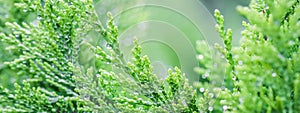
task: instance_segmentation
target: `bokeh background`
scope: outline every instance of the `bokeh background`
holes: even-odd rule
[[[215,29],[215,21],[213,15],[215,9],[219,9],[225,17],[225,24],[226,28],[233,28],[233,45],[238,46],[239,39],[241,38],[240,32],[243,28],[241,25],[243,18],[237,13],[236,8],[239,4],[244,6],[248,4],[247,0],[240,1],[234,0],[178,0],[174,1],[168,0],[110,0],[111,1],[100,0],[96,5],[96,10],[99,16],[102,20],[102,24],[105,24],[105,12],[110,11],[113,15],[120,30],[120,46],[126,57],[130,60],[130,51],[133,46],[132,42],[134,38],[138,39],[143,48],[143,54],[148,55],[153,64],[154,70],[161,78],[166,78],[168,68],[176,66],[182,69],[186,74],[190,81],[197,80],[199,76],[194,71],[194,67],[199,66],[196,57],[197,53],[195,50],[197,40],[205,40],[211,48],[212,53],[214,53],[214,44],[218,43],[222,45],[222,41]]]
[[[224,16],[225,22],[225,27],[233,29],[233,45],[238,47],[240,38],[242,37],[240,33],[243,29],[243,27],[241,23],[243,21],[247,21],[241,16],[240,16],[236,10],[236,8],[238,5],[243,6],[248,6],[250,0],[200,0],[205,6],[211,14],[213,14],[215,9],[219,9]]]
[[[182,69],[186,74],[190,80],[198,80],[199,75],[196,74],[193,69],[199,65],[196,58],[197,52],[195,51],[196,41],[199,40],[205,40],[211,47],[212,54],[214,51],[213,47],[214,43],[218,43],[222,45],[222,40],[218,35],[214,28],[215,24],[213,13],[215,9],[219,9],[225,17],[225,27],[233,29],[233,43],[236,47],[241,37],[240,32],[243,28],[241,25],[243,18],[237,13],[236,8],[239,5],[246,6],[249,2],[249,0],[94,0],[96,11],[102,24],[105,24],[107,19],[106,12],[111,12],[115,18],[115,21],[120,30],[120,46],[128,61],[130,58],[130,52],[133,46],[132,41],[136,37],[143,48],[143,54],[148,55],[153,64],[154,70],[161,78],[165,78],[167,75],[167,69],[176,66]],[[12,5],[21,0],[0,0],[0,32],[7,33],[12,31],[5,27],[5,22],[15,22],[19,23],[26,22],[36,22],[35,15],[18,9]],[[0,85],[13,88],[13,83],[18,82],[27,77],[18,77],[16,73],[5,66],[3,62],[12,60],[15,57],[9,51],[3,50],[7,45],[0,41]],[[91,39],[91,41],[98,40],[97,37]],[[86,62],[83,59],[82,62]]]

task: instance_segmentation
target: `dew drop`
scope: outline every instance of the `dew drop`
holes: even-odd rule
[[[43,18],[40,16],[38,16],[37,19],[40,20]]]
[[[213,107],[210,106],[208,109],[209,111],[213,111]]]
[[[108,49],[112,49],[111,45],[109,44],[107,44],[106,47]]]
[[[201,60],[204,58],[202,54],[200,54],[199,56],[198,54],[198,59]]]
[[[163,91],[162,90],[158,90],[158,93],[162,93]]]
[[[31,68],[29,72],[32,73],[35,71],[32,69]]]
[[[142,98],[138,98],[138,101],[142,101],[143,99]]]
[[[201,78],[206,79],[208,76],[208,72],[207,72],[201,76],[203,77]]]
[[[278,75],[276,73],[272,73],[272,77],[276,77]]]
[[[290,40],[288,43],[288,45],[292,46],[293,44],[294,46],[295,42]]]
[[[70,37],[67,35],[65,35],[64,38],[68,39]]]
[[[242,98],[239,98],[239,99],[240,104],[244,104],[242,103],[244,102]]]
[[[232,80],[236,81],[234,80],[236,80],[236,76],[232,76]]]
[[[84,99],[88,100],[90,97],[89,95],[85,94],[84,97]]]
[[[229,106],[224,105],[226,106],[223,106],[223,110],[226,111],[227,111],[228,107]]]
[[[209,93],[209,97],[212,98],[214,97],[214,94],[213,93]]]
[[[54,103],[58,101],[58,98],[49,98],[50,103]]]
[[[243,65],[243,62],[242,61],[238,61],[239,66],[240,65]]]
[[[204,92],[206,90],[204,88],[200,88],[200,92]]]

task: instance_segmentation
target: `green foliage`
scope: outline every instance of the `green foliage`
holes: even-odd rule
[[[12,31],[5,26],[5,22],[16,22],[20,24],[23,22],[28,22],[33,20],[34,14],[22,9],[23,8],[18,8],[13,5],[16,3],[18,3],[22,1],[20,0],[0,0],[0,13],[1,17],[0,22],[0,30],[3,32],[10,32]]]
[[[159,80],[152,70],[148,56],[141,56],[141,48],[136,39],[134,42],[135,46],[132,52],[133,59],[130,61],[125,61],[122,53],[120,50],[117,39],[118,35],[118,29],[113,23],[111,15],[108,14],[109,19],[107,28],[99,31],[104,37],[105,41],[107,42],[107,46],[103,47],[99,46],[95,47],[90,44],[90,49],[95,52],[95,57],[99,64],[105,64],[113,68],[108,70],[89,68],[87,72],[84,74],[80,67],[76,68],[79,74],[73,78],[79,82],[77,90],[82,97],[89,101],[89,103],[93,103],[93,107],[96,112],[145,112],[149,111],[156,112],[190,112],[197,111],[195,92],[193,90],[188,84],[187,80],[180,70],[176,67],[174,71],[169,70],[169,77],[165,80]],[[99,70],[94,73],[93,70]]]
[[[133,112],[232,112],[236,113],[261,112],[298,112],[300,104],[299,97],[300,89],[300,51],[299,47],[300,27],[299,20],[300,6],[298,0],[275,0],[271,1],[255,0],[251,1],[250,7],[238,7],[238,11],[247,18],[250,22],[243,22],[245,29],[242,33],[241,47],[232,47],[232,31],[225,29],[223,16],[216,9],[215,14],[217,24],[216,28],[224,42],[224,48],[216,44],[219,54],[223,55],[227,62],[223,64],[218,57],[214,56],[209,47],[204,41],[197,42],[198,59],[200,67],[194,67],[201,79],[191,87],[185,75],[179,68],[169,69],[167,79],[160,79],[154,74],[149,57],[141,55],[141,49],[138,40],[134,40],[134,47],[131,53],[132,59],[126,60],[119,46],[119,38],[118,28],[114,23],[112,15],[108,12],[108,21],[106,26],[102,25],[95,13],[92,0],[71,1],[67,0],[56,0],[38,1],[24,0],[15,3],[16,9],[12,14],[22,10],[26,16],[33,14],[36,19],[23,21],[19,16],[13,16],[13,20],[5,20],[5,25],[0,23],[2,28],[0,36],[1,44],[6,46],[6,50],[0,49],[1,53],[6,55],[13,54],[11,58],[1,56],[0,60],[6,61],[5,64],[17,75],[26,79],[21,83],[15,83],[15,88],[11,90],[8,86],[0,87],[0,112]],[[91,37],[91,33],[97,33],[96,44],[86,40]],[[81,63],[81,57],[91,57],[90,64]],[[0,63],[0,70],[4,70],[2,63]],[[226,69],[225,74],[221,68]],[[10,72],[0,74],[2,76]],[[221,80],[216,79],[221,76]],[[216,84],[221,81],[220,85]]]
[[[243,38],[241,42],[241,47],[237,47],[230,49],[231,44],[226,41],[231,39],[226,37],[231,35],[221,31],[221,35],[224,39],[225,47],[225,55],[232,69],[232,74],[236,76],[239,79],[235,79],[234,84],[236,88],[226,95],[219,97],[224,99],[223,103],[226,105],[226,111],[233,112],[298,112],[299,110],[299,101],[298,97],[299,89],[298,83],[299,79],[299,32],[299,14],[300,8],[298,0],[286,0],[264,1],[261,0],[257,1],[253,0],[251,3],[249,8],[245,7],[238,7],[238,11],[248,19],[250,23],[242,22],[246,29],[242,32]],[[218,12],[216,12],[217,20],[219,24],[222,24],[222,19]],[[219,27],[219,31],[224,28]]]
[[[10,91],[9,98],[4,97],[0,99],[6,102],[3,107],[3,111],[14,111],[14,109],[23,110],[26,112],[34,112],[41,111],[50,112],[54,110],[59,112],[74,111],[82,111],[81,104],[84,104],[77,99],[76,100],[78,94],[74,92],[75,82],[71,77],[74,75],[72,67],[76,55],[76,51],[74,51],[77,45],[75,45],[79,37],[84,35],[85,31],[89,29],[82,20],[89,20],[91,15],[89,12],[93,11],[92,1],[82,1],[66,2],[59,0],[52,1],[45,1],[44,6],[38,1],[25,1],[15,4],[19,7],[27,12],[35,13],[37,16],[37,24],[23,22],[21,25],[15,22],[7,22],[6,26],[14,31],[6,34],[2,33],[0,36],[2,41],[9,45],[6,49],[13,52],[18,57],[12,61],[6,63],[10,68],[16,71],[19,76],[25,76],[27,77],[24,88],[19,88],[22,86],[16,85],[15,91]],[[34,103],[41,103],[42,105],[38,107],[30,106]],[[31,98],[30,95],[34,95]],[[84,10],[88,12],[83,12]]]
[[[19,0],[0,0],[0,31],[4,33],[9,33],[13,32],[5,25],[5,22],[16,22],[20,24],[20,23],[24,22],[28,22],[35,16],[30,13],[26,12],[25,12],[20,8],[18,8],[14,7],[14,3],[17,3],[21,1]],[[13,87],[13,83],[18,82],[16,83],[20,83],[22,79],[25,79],[22,77],[16,76],[16,73],[3,64],[6,61],[10,61],[14,59],[16,57],[9,51],[5,50],[6,46],[8,46],[7,44],[1,41],[0,42],[0,75],[6,75],[4,76],[0,76],[0,80],[1,82],[0,84],[8,88],[12,89]]]

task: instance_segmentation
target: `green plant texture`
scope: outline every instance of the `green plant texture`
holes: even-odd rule
[[[296,113],[300,111],[300,53],[299,49],[300,25],[300,7],[299,0],[252,0],[249,7],[237,7],[238,12],[246,18],[247,22],[242,22],[244,29],[241,34],[243,36],[238,47],[232,46],[232,29],[225,29],[224,18],[218,10],[215,11],[216,29],[223,41],[223,44],[216,44],[215,47],[218,51],[214,53],[204,39],[195,42],[199,66],[194,68],[200,79],[193,83],[189,82],[187,75],[178,67],[170,68],[166,75],[158,75],[154,73],[153,66],[147,55],[142,54],[142,47],[137,37],[132,42],[134,46],[130,54],[130,59],[125,58],[125,54],[120,47],[120,32],[112,14],[108,12],[101,12],[107,17],[100,17],[95,10],[96,0],[18,0],[10,1],[0,0],[1,15],[0,24],[0,112],[9,113],[28,112],[91,113],[179,113],[205,113],[220,113],[224,112],[233,113]],[[106,18],[106,23],[101,21]],[[166,78],[160,78],[160,76],[166,76]]]

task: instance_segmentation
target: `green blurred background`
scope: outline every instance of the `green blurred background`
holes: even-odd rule
[[[225,22],[225,27],[233,29],[233,45],[237,46],[239,45],[239,41],[241,37],[241,34],[240,34],[243,29],[241,22],[244,20],[245,21],[246,21],[244,18],[237,13],[236,8],[238,5],[243,6],[248,6],[250,0],[200,0],[206,7],[209,11],[212,15],[213,14],[215,9],[219,9],[224,16]]]
[[[194,72],[193,68],[199,65],[196,59],[197,54],[195,50],[196,42],[198,40],[206,40],[207,44],[210,45],[213,53],[215,52],[213,48],[214,44],[218,43],[222,45],[222,41],[215,29],[215,21],[213,15],[214,9],[219,9],[225,17],[225,27],[233,29],[233,43],[236,47],[241,37],[240,31],[243,29],[241,25],[243,18],[237,13],[236,8],[239,4],[244,6],[248,4],[247,0],[240,1],[232,0],[153,0],[112,0],[108,1],[103,0],[98,2],[96,5],[96,11],[101,18],[104,25],[106,20],[104,12],[111,11],[115,18],[120,31],[120,45],[126,57],[130,60],[130,51],[133,47],[132,42],[134,38],[138,39],[143,48],[143,54],[148,55],[154,66],[154,70],[161,78],[165,78],[167,75],[167,69],[175,66],[180,67],[187,75],[187,76],[191,81],[200,79],[198,74]]]
[[[115,18],[116,23],[120,30],[120,44],[121,48],[124,53],[127,60],[130,60],[130,52],[133,46],[132,42],[134,38],[138,39],[143,48],[143,53],[149,56],[153,64],[155,73],[157,73],[161,78],[165,78],[167,75],[167,69],[175,66],[180,67],[187,75],[190,80],[198,80],[199,75],[196,74],[193,70],[198,64],[196,57],[197,54],[195,50],[196,42],[198,40],[206,40],[207,44],[213,46],[215,42],[222,44],[222,41],[214,29],[215,23],[213,16],[213,12],[215,9],[219,9],[225,17],[225,27],[233,29],[233,44],[237,46],[240,38],[241,38],[240,31],[243,29],[241,23],[243,19],[236,11],[236,6],[241,5],[246,6],[250,0],[94,0],[96,10],[102,23],[105,24],[107,18],[106,16],[106,12],[112,12]],[[36,22],[34,18],[35,15],[21,10],[13,6],[13,3],[21,1],[19,0],[0,0],[0,32],[9,33],[12,31],[5,27],[5,22],[15,22],[19,23],[24,22]],[[19,81],[27,77],[18,77],[16,73],[8,69],[3,63],[3,62],[12,60],[15,56],[10,54],[12,53],[3,49],[7,44],[0,42],[0,85],[13,88],[12,83]],[[94,40],[99,40],[95,38]]]

